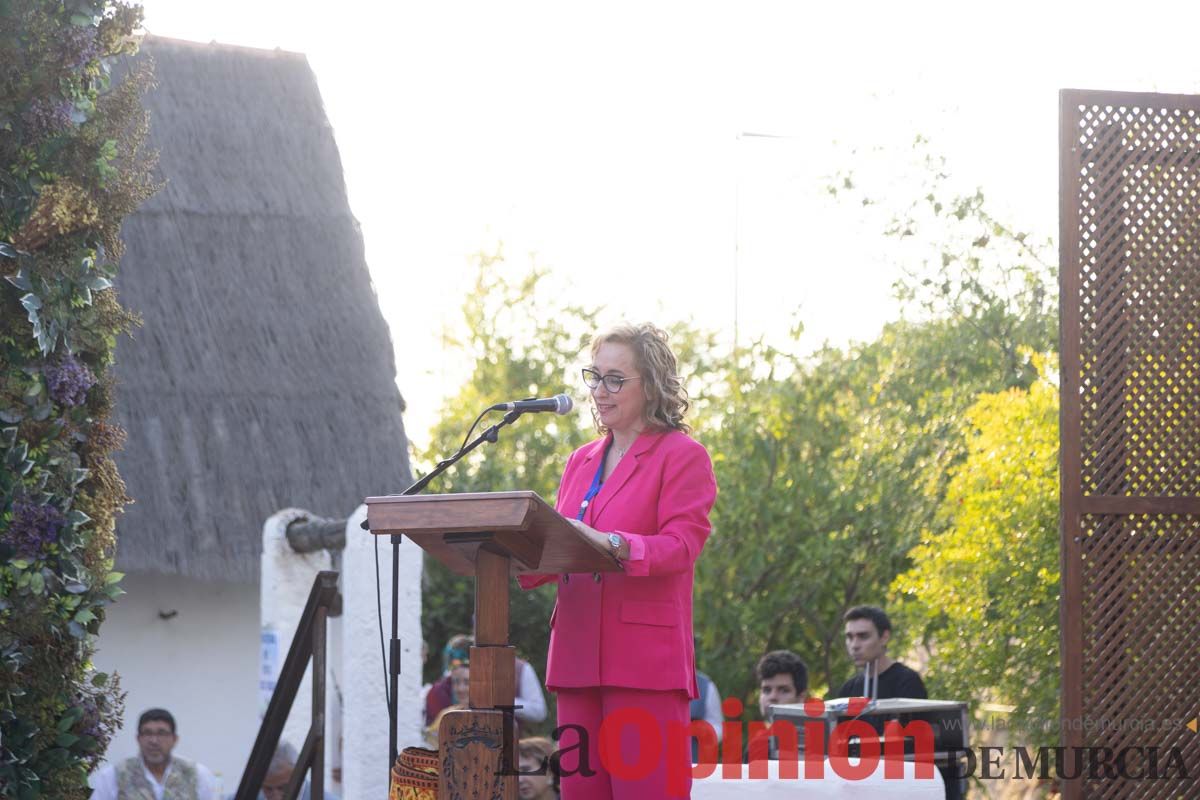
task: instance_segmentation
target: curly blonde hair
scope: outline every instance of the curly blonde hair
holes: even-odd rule
[[[659,430],[675,430],[690,433],[691,428],[682,420],[689,406],[688,396],[678,372],[676,356],[669,346],[667,332],[649,323],[637,325],[619,325],[593,338],[591,354],[594,360],[600,347],[607,343],[624,344],[632,350],[641,379],[640,383],[645,398],[644,421],[648,428]],[[602,434],[607,434],[609,429],[600,423],[593,408],[593,415],[597,429]]]

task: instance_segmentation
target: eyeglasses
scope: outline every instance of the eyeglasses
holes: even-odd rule
[[[139,738],[154,739],[168,739],[173,737],[174,733],[163,730],[146,730],[138,733]]]
[[[602,375],[595,370],[588,368],[583,368],[582,374],[585,385],[590,389],[595,389],[602,383],[607,391],[614,394],[620,391],[625,382],[635,380],[641,376],[636,376],[624,377],[612,374]]]

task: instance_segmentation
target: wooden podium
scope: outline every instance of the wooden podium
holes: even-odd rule
[[[506,731],[503,712],[496,709],[514,704],[515,684],[515,650],[508,642],[510,616],[509,577],[529,573],[620,572],[621,564],[605,549],[593,544],[533,491],[371,497],[366,499],[369,530],[376,535],[403,534],[458,575],[475,575],[475,644],[471,649],[469,709],[444,714],[439,730],[439,797],[467,800],[517,800],[516,777],[501,775],[503,768],[516,769],[516,742],[506,744],[515,763],[503,765]]]

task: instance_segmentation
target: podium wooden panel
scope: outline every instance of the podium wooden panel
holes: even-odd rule
[[[439,780],[438,797],[453,800],[476,798],[483,800],[517,800],[517,777],[503,773],[516,771],[517,764],[504,764],[505,748],[508,747],[514,761],[518,760],[516,743],[504,739],[512,736],[512,731],[506,731],[502,712],[472,709],[445,713],[439,725]]]
[[[621,563],[606,549],[591,542],[533,491],[372,497],[366,499],[368,527],[374,535],[404,535],[457,574],[475,576],[475,645],[471,649],[469,709],[447,713],[439,726],[440,796],[457,800],[517,800],[517,778],[499,774],[504,744],[503,715],[495,709],[513,705],[515,690],[515,650],[508,644],[510,576],[534,573],[550,574],[621,571]],[[516,761],[515,742],[511,742],[512,758]]]

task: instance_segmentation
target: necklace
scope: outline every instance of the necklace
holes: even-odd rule
[[[635,439],[622,447],[617,446],[614,439],[610,446],[614,465],[621,460],[631,447],[636,441],[636,434]]]

